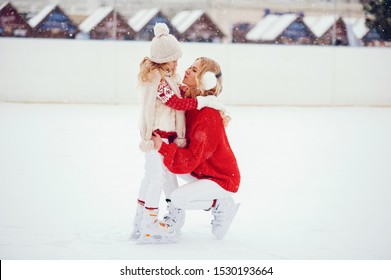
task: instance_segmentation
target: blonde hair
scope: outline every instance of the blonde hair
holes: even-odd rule
[[[151,81],[153,76],[153,73],[157,71],[159,72],[162,78],[165,77],[165,73],[170,72],[171,70],[168,65],[168,63],[158,63],[154,62],[148,57],[144,57],[140,64],[140,71],[138,75],[138,80],[139,84],[142,84],[147,83]],[[175,75],[175,72],[171,72],[172,75]]]
[[[222,82],[221,69],[219,64],[215,61],[209,58],[205,57],[200,57],[195,60],[200,61],[200,65],[195,78],[197,86],[197,90],[191,89],[184,95],[187,97],[205,96],[210,95],[214,95],[216,96],[220,94],[222,90]],[[215,74],[220,76],[217,77],[217,85],[213,88],[208,90],[204,90],[202,80],[203,77],[206,72],[211,72]]]
[[[200,61],[200,65],[196,74],[195,81],[196,79],[197,88],[191,88],[185,93],[185,97],[190,97],[194,98],[197,96],[202,96],[213,95],[217,96],[221,93],[223,88],[222,81],[222,74],[220,65],[216,61],[206,57],[200,57],[195,60]],[[203,77],[206,72],[212,72],[216,76],[217,82],[216,86],[213,88],[208,90],[204,90],[202,80]],[[226,127],[231,119],[231,118],[225,111],[220,111],[224,126]]]

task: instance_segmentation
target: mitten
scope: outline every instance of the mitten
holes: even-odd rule
[[[199,110],[205,107],[209,107],[217,110],[225,112],[226,110],[225,106],[220,102],[216,96],[212,95],[207,95],[209,96],[197,96],[196,98],[198,103],[197,108]]]
[[[231,121],[231,118],[228,112],[226,111],[220,111],[220,114],[222,118],[224,127],[227,127],[229,122]]]

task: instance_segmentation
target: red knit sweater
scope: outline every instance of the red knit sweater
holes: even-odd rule
[[[171,108],[177,110],[187,110],[196,109],[198,105],[198,102],[196,98],[179,98],[170,87],[164,79],[159,85],[157,90],[158,94],[158,98],[166,105]],[[183,96],[185,91],[184,87],[180,87],[180,92],[182,97]]]
[[[186,136],[188,143],[187,148],[179,148],[175,143],[169,144],[163,143],[159,151],[164,157],[164,163],[169,170],[178,174],[191,173],[195,178],[213,180],[226,190],[232,192],[237,192],[240,184],[240,174],[235,156],[229,144],[220,113],[216,110],[209,108],[204,108],[201,110],[191,110],[186,112]]]

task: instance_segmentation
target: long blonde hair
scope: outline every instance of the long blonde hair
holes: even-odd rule
[[[175,75],[175,72],[171,72],[171,69],[169,68],[168,63],[161,63],[161,64],[151,61],[149,57],[144,57],[140,64],[140,71],[138,75],[138,81],[140,85],[151,81],[154,73],[157,71],[159,72],[161,77],[164,78],[166,73],[170,72],[172,74],[170,75]]]

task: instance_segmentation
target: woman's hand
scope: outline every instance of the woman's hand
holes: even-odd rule
[[[159,150],[161,148],[162,144],[162,140],[159,134],[158,134],[154,132],[151,134],[153,134],[152,136],[152,140],[154,143],[154,148],[155,150]]]

